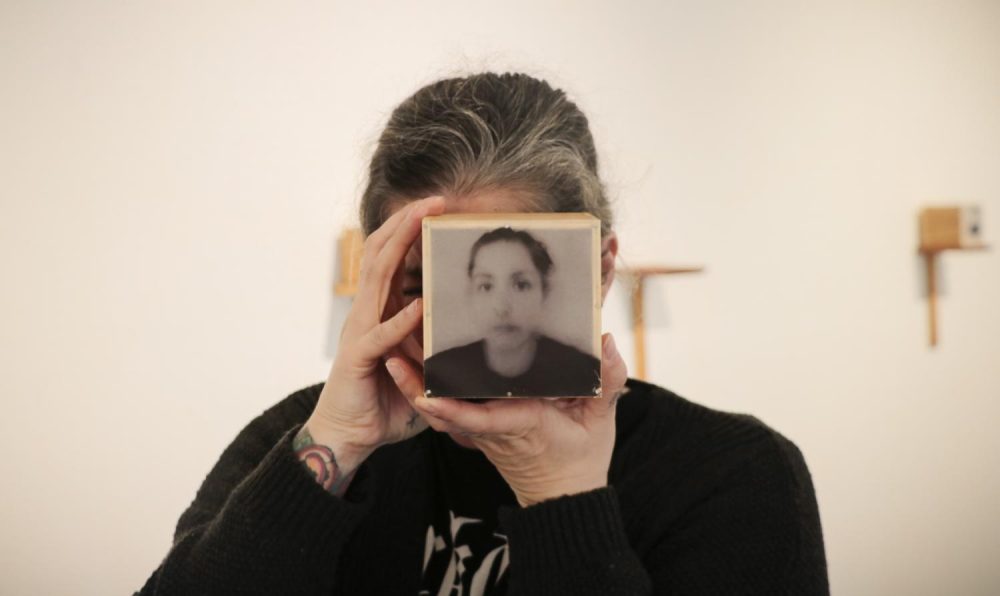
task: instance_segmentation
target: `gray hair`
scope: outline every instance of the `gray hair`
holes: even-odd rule
[[[600,219],[605,233],[612,229],[612,213],[598,171],[597,156],[587,118],[562,90],[553,89],[547,82],[519,73],[498,74],[489,72],[458,78],[443,79],[421,88],[393,111],[379,139],[370,164],[367,186],[362,197],[360,216],[364,234],[370,234],[382,224],[392,207],[401,202],[433,195],[459,196],[499,188],[523,191],[536,202],[528,208],[553,212],[588,212]]]

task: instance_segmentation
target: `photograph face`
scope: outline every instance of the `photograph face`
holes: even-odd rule
[[[473,267],[470,275],[471,289],[469,296],[469,304],[484,340],[490,348],[497,350],[511,350],[528,349],[530,341],[542,331],[544,299],[541,273],[532,261],[529,251],[524,244],[512,241],[500,241],[480,247],[472,261]]]
[[[522,397],[592,397],[600,393],[600,227],[597,219],[581,214],[492,214],[475,216],[453,215],[425,218],[423,233],[424,343],[425,388],[427,396],[473,398]]]

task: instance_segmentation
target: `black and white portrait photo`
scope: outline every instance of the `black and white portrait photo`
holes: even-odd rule
[[[479,398],[508,397],[594,397],[600,387],[600,323],[599,222],[594,218],[577,214],[522,215],[506,217],[445,216],[425,219],[423,242],[425,310],[424,335],[426,394],[432,396]]]

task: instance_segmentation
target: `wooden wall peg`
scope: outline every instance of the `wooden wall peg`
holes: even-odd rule
[[[351,228],[343,231],[338,241],[338,257],[339,261],[338,278],[334,286],[334,294],[338,296],[352,296],[356,295],[360,274],[361,261],[363,246],[363,240],[361,230],[357,228]]]
[[[922,209],[918,217],[919,239],[918,253],[923,257],[925,264],[928,303],[929,345],[934,348],[938,344],[937,287],[938,256],[946,250],[987,250],[989,247],[981,241],[981,213],[977,206],[965,206],[963,207],[934,207]]]
[[[937,344],[939,336],[938,331],[937,305],[938,301],[937,273],[938,269],[937,264],[939,255],[946,250],[980,251],[989,249],[988,245],[978,245],[947,249],[926,249],[922,247],[918,250],[925,262],[928,307],[929,337],[929,345],[934,348]]]
[[[631,307],[636,369],[633,374],[638,379],[645,380],[647,375],[645,339],[644,288],[646,278],[654,276],[695,273],[701,273],[705,267],[679,267],[651,266],[618,270],[619,274],[629,279],[631,283]]]

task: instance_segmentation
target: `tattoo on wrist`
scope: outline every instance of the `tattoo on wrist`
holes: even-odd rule
[[[331,494],[342,496],[353,479],[356,469],[347,474],[343,473],[332,450],[328,446],[316,444],[313,438],[306,427],[303,427],[295,437],[293,443],[293,448],[297,456],[320,485]]]

